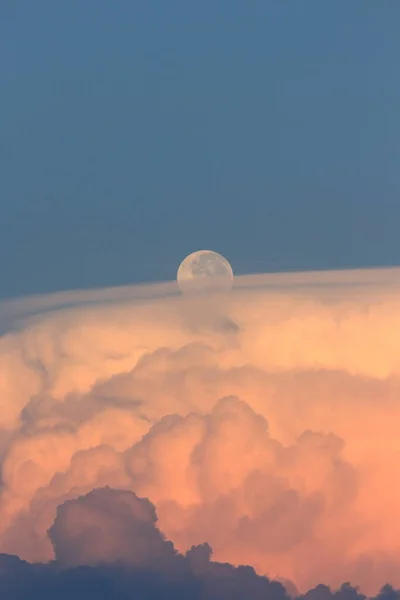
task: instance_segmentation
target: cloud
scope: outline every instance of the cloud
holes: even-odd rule
[[[162,549],[168,538],[182,557],[194,546],[210,543],[215,561],[252,565],[260,574],[292,581],[302,593],[321,583],[337,588],[347,580],[369,594],[376,594],[385,582],[400,586],[399,551],[395,483],[400,475],[398,424],[400,413],[400,336],[400,278],[397,270],[239,278],[232,294],[213,295],[202,300],[178,296],[173,285],[67,294],[0,305],[0,319],[4,332],[0,340],[0,450],[2,482],[0,493],[0,550],[33,562],[53,560],[55,546],[66,565],[74,566],[68,556],[85,565],[85,550],[74,537],[70,511],[77,510],[84,531],[94,514],[101,516],[110,546],[94,543],[99,558],[109,561],[125,550],[137,530],[119,525],[119,510],[128,512],[135,523],[137,503],[115,504],[115,515],[96,505],[95,488],[108,486],[149,499],[156,508]],[[75,498],[86,497],[76,509]]]
[[[38,597],[97,598],[100,591],[102,598],[129,598],[139,596],[149,598],[201,598],[205,600],[213,598],[227,599],[249,597],[256,599],[286,600],[288,596],[282,584],[257,575],[253,569],[216,563],[211,560],[212,549],[206,544],[192,548],[184,555],[178,554],[170,541],[166,541],[156,526],[156,511],[151,503],[129,491],[113,490],[107,487],[93,490],[87,495],[68,501],[59,507],[55,521],[49,532],[55,553],[55,560],[45,565],[31,565],[8,555],[0,556],[0,586],[10,599],[25,597],[29,594]]]
[[[129,491],[115,491],[109,488],[94,490],[77,500],[69,500],[58,508],[56,518],[48,533],[53,545],[56,559],[63,565],[69,566],[90,565],[124,562],[133,566],[142,568],[151,567],[171,560],[175,555],[172,544],[165,541],[155,525],[157,519],[154,507],[147,499],[138,497]]]
[[[154,506],[146,499],[137,497],[133,492],[106,488],[94,489],[88,494],[66,502],[58,508],[55,522],[48,532],[54,547],[55,560],[46,564],[30,564],[10,555],[0,555],[0,585],[3,593],[11,600],[28,597],[87,598],[121,599],[134,597],[183,599],[198,598],[203,600],[220,599],[289,600],[290,596],[282,583],[259,575],[250,567],[213,562],[211,547],[207,544],[193,546],[184,554],[178,554],[171,542],[166,540],[157,527],[157,518]],[[303,595],[301,600],[364,600],[365,596],[348,584],[344,584],[334,593],[328,586],[320,585]],[[377,596],[377,600],[399,600],[400,593],[386,584]],[[292,594],[292,598],[298,596],[294,586],[285,581]]]

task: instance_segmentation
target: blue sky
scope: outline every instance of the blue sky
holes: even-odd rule
[[[174,278],[179,261],[195,249],[205,248],[219,251],[229,259],[236,273],[400,264],[400,122],[399,35],[400,3],[395,0],[349,0],[296,2],[277,0],[162,1],[42,0],[2,0],[0,7],[0,251],[2,259],[0,297],[76,288],[86,288]]]

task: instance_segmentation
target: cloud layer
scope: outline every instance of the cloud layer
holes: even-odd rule
[[[251,565],[262,575],[291,581],[302,593],[322,582],[335,588],[348,581],[375,595],[385,582],[400,586],[397,480],[400,475],[400,442],[398,438],[400,375],[400,278],[397,271],[331,274],[239,280],[233,293],[196,299],[177,296],[173,285],[161,288],[87,293],[0,306],[0,319],[4,332],[0,340],[0,455],[3,467],[0,495],[0,550],[32,562],[52,560],[55,556],[68,567],[114,561],[128,556],[135,569],[153,569],[154,562],[173,561],[194,547],[209,543],[216,561]],[[120,490],[115,514],[104,514],[92,490],[106,486]],[[101,517],[102,527],[92,557],[80,538],[80,532]],[[131,514],[132,527],[122,523]],[[155,528],[154,504],[159,519]]]

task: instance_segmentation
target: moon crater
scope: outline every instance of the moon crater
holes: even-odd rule
[[[232,288],[233,282],[233,272],[230,264],[222,255],[216,252],[208,250],[201,250],[192,253],[183,260],[178,269],[177,275],[177,279],[180,290],[185,294],[202,293],[207,292],[228,291]]]

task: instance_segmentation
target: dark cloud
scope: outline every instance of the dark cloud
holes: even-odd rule
[[[53,544],[57,561],[64,566],[92,565],[119,562],[142,568],[153,567],[157,565],[163,566],[174,557],[176,553],[171,542],[166,541],[155,525],[157,519],[154,506],[146,498],[138,498],[132,491],[117,491],[107,487],[94,490],[79,499],[67,501],[58,508],[55,521],[48,533]]]
[[[212,549],[207,543],[191,548],[185,555],[179,554],[156,527],[157,519],[155,508],[147,499],[139,498],[132,492],[112,489],[107,487],[94,490],[78,499],[66,502],[58,508],[56,520],[48,532],[54,547],[56,559],[48,564],[31,564],[11,555],[0,554],[0,597],[9,600],[42,599],[72,600],[123,600],[127,599],[164,600],[288,600],[292,597],[282,584],[257,574],[252,567],[212,562]],[[337,592],[324,585],[320,585],[301,596],[297,600],[366,600],[357,589],[346,583]],[[400,600],[400,593],[389,586],[385,586],[374,600]]]

